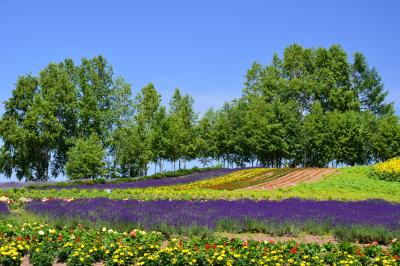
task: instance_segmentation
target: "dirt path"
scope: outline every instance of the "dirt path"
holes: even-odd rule
[[[291,186],[296,185],[303,182],[312,182],[320,179],[325,175],[333,173],[337,171],[337,169],[331,168],[319,168],[315,169],[303,169],[291,172],[277,179],[261,184],[249,187],[244,189],[261,190],[270,190],[287,187]]]
[[[301,234],[297,236],[290,236],[286,235],[282,236],[272,236],[267,234],[257,233],[242,233],[238,234],[228,233],[215,233],[216,236],[221,237],[225,237],[229,239],[233,238],[237,238],[246,241],[251,240],[260,241],[264,241],[283,242],[287,242],[293,240],[300,243],[313,243],[324,244],[329,242],[334,243],[340,242],[334,237],[330,235],[324,235],[322,236],[305,234]]]

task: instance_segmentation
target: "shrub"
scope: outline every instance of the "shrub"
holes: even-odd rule
[[[386,161],[375,164],[370,172],[370,176],[383,180],[390,181],[395,181],[400,182],[400,157],[396,157]]]

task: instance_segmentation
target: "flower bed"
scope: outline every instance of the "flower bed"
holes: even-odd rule
[[[26,204],[26,210],[32,213],[65,219],[73,219],[77,218],[94,222],[106,221],[112,223],[134,224],[151,229],[161,224],[176,227],[196,225],[214,229],[222,219],[228,219],[244,223],[249,219],[269,223],[302,222],[313,221],[328,224],[333,227],[338,226],[352,226],[356,225],[369,226],[377,226],[389,229],[400,229],[400,205],[381,201],[342,202],[338,201],[318,201],[291,199],[280,201],[265,201],[237,200],[233,201],[223,200],[199,201],[178,201],[164,200],[148,201],[126,200],[113,200],[105,198],[98,198],[94,199],[82,199],[70,201],[62,200],[33,201]]]
[[[106,228],[99,230],[86,229],[81,227],[61,228],[56,228],[43,224],[32,224],[0,223],[0,264],[9,266],[20,265],[23,260],[29,260],[33,266],[44,266],[51,265],[55,262],[66,262],[68,266],[92,265],[96,262],[102,262],[106,265],[229,265],[347,265],[399,265],[400,244],[394,240],[386,250],[375,243],[362,247],[347,243],[343,243],[336,245],[328,243],[322,245],[291,242],[283,243],[275,243],[271,241],[243,241],[236,239],[220,239],[216,240],[208,239],[196,239],[184,240],[175,238],[164,241],[161,234],[154,232],[148,233],[138,230],[127,232],[119,232]]]
[[[371,174],[372,176],[383,180],[392,181],[400,181],[400,157],[396,157],[391,159],[384,162],[375,164],[372,168]]]
[[[239,171],[232,173],[216,178],[209,180],[204,180],[189,184],[181,187],[181,189],[196,188],[208,189],[221,190],[233,190],[247,187],[252,186],[270,181],[280,177],[294,170],[292,169],[279,169],[257,168],[252,169],[248,169]]]

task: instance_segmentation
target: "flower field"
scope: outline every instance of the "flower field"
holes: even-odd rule
[[[58,262],[71,266],[92,265],[98,261],[107,265],[328,265],[398,265],[400,252],[400,245],[397,241],[393,241],[388,248],[384,249],[375,243],[362,247],[353,244],[343,243],[337,245],[329,243],[321,245],[291,242],[283,243],[275,243],[271,241],[243,241],[236,239],[199,239],[195,238],[188,240],[174,238],[166,239],[159,233],[136,230],[120,232],[105,227],[99,230],[88,229],[81,226],[56,228],[46,224],[3,222],[0,226],[0,265],[15,266],[29,262],[34,266],[46,266]]]
[[[180,189],[189,189],[198,188],[203,189],[222,190],[253,189],[271,189],[290,186],[303,182],[317,180],[327,174],[334,173],[336,169],[323,168],[319,169],[307,169],[285,168],[281,169],[267,168],[254,168],[238,171],[224,175],[217,178],[209,179],[196,182],[182,186]]]
[[[280,177],[285,175],[294,169],[272,169],[260,168],[251,169],[243,170],[239,171],[216,178],[208,180],[201,181],[190,184],[183,187],[184,189],[189,188],[198,188],[220,190],[233,190],[247,187],[273,180]]]
[[[96,223],[101,222],[108,222],[112,224],[119,224],[139,226],[145,229],[155,229],[164,224],[174,227],[189,227],[195,225],[215,229],[221,220],[229,220],[244,224],[249,220],[258,221],[267,224],[302,223],[310,221],[320,224],[326,224],[331,227],[342,226],[350,227],[355,226],[372,226],[395,230],[400,230],[400,205],[381,201],[365,201],[351,202],[329,201],[316,201],[293,199],[278,201],[259,201],[243,200],[229,201],[225,200],[203,201],[175,201],[165,200],[147,201],[125,200],[113,200],[105,198],[83,199],[70,201],[60,200],[32,201],[26,205],[26,211],[34,213],[64,220],[72,219],[85,220]]]
[[[372,176],[376,177],[383,180],[394,181],[400,181],[400,157],[396,157],[384,162],[378,163],[373,166],[371,172]]]
[[[162,178],[152,179],[140,180],[129,182],[114,183],[96,184],[82,184],[63,186],[47,186],[46,189],[74,189],[72,188],[81,189],[115,189],[138,188],[156,187],[165,186],[169,186],[190,183],[219,176],[228,174],[238,170],[232,169],[222,168],[218,168],[218,169],[196,172],[188,175],[176,177]]]
[[[3,191],[0,201],[0,265],[53,265],[56,261],[64,265],[264,265],[398,265],[400,246],[395,239],[400,237],[400,202],[397,198],[400,191],[390,182],[366,177],[371,168],[356,167],[342,170],[321,179],[333,169],[274,169],[256,168],[241,170],[216,169],[178,177],[142,180],[131,182],[68,186],[61,189],[11,189]],[[329,235],[339,243],[299,243],[293,242],[277,243],[223,239],[217,234],[261,233],[271,237],[278,236],[296,236],[304,234]],[[359,246],[340,241],[369,244],[375,242],[386,246],[373,245]],[[393,203],[373,198],[392,199]],[[113,188],[109,192],[104,188]],[[310,179],[315,182],[305,183]]]

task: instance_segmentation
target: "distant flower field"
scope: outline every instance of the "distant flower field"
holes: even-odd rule
[[[50,189],[54,188],[59,189],[74,189],[72,188],[81,189],[116,189],[139,188],[156,187],[165,186],[169,186],[181,184],[185,184],[207,179],[231,173],[238,170],[235,169],[219,168],[217,169],[209,170],[200,172],[196,172],[185,176],[163,178],[153,179],[139,180],[131,182],[114,183],[98,184],[94,184],[90,185],[84,184],[64,186],[47,186],[46,189]]]

